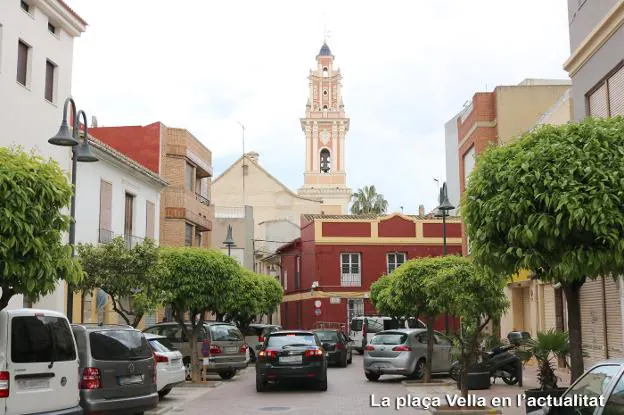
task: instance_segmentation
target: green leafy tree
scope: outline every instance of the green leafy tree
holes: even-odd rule
[[[241,273],[241,268],[234,259],[216,250],[190,247],[177,247],[175,248],[161,248],[159,268],[158,288],[167,295],[166,302],[172,308],[173,316],[190,342],[191,358],[191,375],[193,382],[199,382],[201,375],[201,363],[199,359],[197,342],[203,326],[205,314],[210,311],[214,312],[224,309],[228,299],[227,293],[231,286],[231,282]],[[184,321],[187,314],[190,321]]]
[[[524,135],[508,145],[491,149],[480,155],[467,187],[462,204],[462,213],[471,243],[471,253],[476,262],[486,266],[494,272],[511,275],[522,269],[534,270],[541,280],[561,284],[567,302],[571,368],[571,376],[573,381],[583,373],[580,297],[580,290],[585,281],[599,276],[618,275],[624,271],[624,182],[624,118],[617,117],[609,119],[592,119],[560,126],[545,126]]]
[[[371,302],[377,311],[383,315],[398,318],[408,314],[404,314],[403,311],[398,311],[396,300],[397,297],[391,292],[395,275],[393,274],[381,276],[378,280],[371,284],[370,291],[370,296]]]
[[[223,309],[218,313],[224,315],[226,321],[232,321],[236,323],[243,332],[253,322],[256,316],[261,312],[264,299],[264,292],[261,280],[258,275],[247,269],[241,268],[240,272],[233,277],[230,282],[231,287],[226,294],[227,298],[227,302],[223,305]]]
[[[113,309],[126,323],[136,328],[145,314],[155,311],[162,303],[164,299],[163,293],[157,289],[158,275],[156,268],[158,261],[158,248],[152,240],[147,239],[142,243],[128,249],[126,241],[121,237],[116,237],[108,244],[97,246],[90,244],[79,244],[76,249],[86,275],[79,285],[75,286],[76,290],[89,291],[99,287],[111,297]],[[129,305],[124,305],[124,301],[128,301]]]
[[[283,290],[281,285],[276,278],[268,275],[259,275],[260,283],[262,288],[263,294],[261,306],[261,313],[263,314],[270,315],[274,313],[282,302],[283,296]]]
[[[378,193],[374,185],[369,186],[365,186],[352,194],[352,199],[351,214],[383,214],[387,212],[388,206],[388,202],[384,199],[383,195]]]
[[[460,345],[461,389],[462,396],[468,398],[467,381],[468,368],[475,365],[482,332],[492,318],[498,317],[509,306],[503,291],[506,279],[480,269],[474,264],[470,258],[457,256],[448,256],[442,258],[446,265],[439,268],[424,279],[427,293],[429,306],[433,309],[445,309],[451,314],[460,318],[462,327],[461,333],[457,339]]]
[[[71,217],[61,212],[70,206],[72,187],[56,161],[44,159],[34,153],[27,153],[18,147],[0,147],[0,287],[2,291],[0,298],[0,309],[6,308],[11,298],[17,294],[23,294],[33,301],[54,291],[59,280],[64,280],[70,283],[79,282],[82,277],[82,271],[78,262],[73,259],[71,247],[62,242],[64,232],[69,230]]]

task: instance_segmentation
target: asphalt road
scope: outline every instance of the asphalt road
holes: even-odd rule
[[[174,413],[191,415],[210,414],[231,414],[235,415],[256,414],[284,414],[331,415],[395,413],[424,413],[413,408],[404,408],[398,411],[395,408],[396,397],[406,397],[408,392],[401,382],[405,378],[384,376],[377,382],[370,382],[364,377],[361,355],[354,354],[353,363],[346,368],[330,367],[328,373],[328,390],[324,392],[317,391],[312,388],[297,384],[288,384],[263,393],[255,392],[255,368],[251,366],[233,379],[224,382],[216,388],[183,405],[183,411],[179,410]],[[371,394],[379,403],[383,397],[390,398],[392,406],[388,408],[371,406]]]

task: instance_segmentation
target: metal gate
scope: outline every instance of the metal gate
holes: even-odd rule
[[[347,318],[347,323],[350,324],[351,320],[355,317],[364,315],[364,299],[348,299]]]

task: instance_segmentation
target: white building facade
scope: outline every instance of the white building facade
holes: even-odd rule
[[[458,134],[458,119],[461,115],[461,113],[456,115],[445,124],[445,147],[446,169],[446,181],[449,200],[454,206],[458,207],[460,199],[459,161],[458,150],[459,143]],[[454,216],[457,214],[457,208],[449,212],[449,215]]]
[[[102,142],[91,137],[90,141],[92,153],[100,160],[94,163],[79,163],[77,172],[76,213],[76,243],[106,244],[116,237],[123,237],[130,248],[148,238],[158,243],[160,218],[160,192],[167,186],[167,182],[155,173]],[[94,322],[95,312],[91,296],[87,295],[83,304],[79,295],[74,298],[73,322],[80,322],[81,314],[83,322]],[[107,322],[115,322],[116,315],[109,310],[105,313]]]
[[[74,39],[86,30],[86,22],[63,2],[59,0],[1,0],[0,5],[0,124],[3,130],[0,140],[0,146],[22,145],[25,149],[34,149],[42,155],[57,160],[62,168],[69,173],[71,168],[71,150],[49,144],[47,140],[57,132],[62,118],[63,102],[71,93],[72,68]],[[55,292],[35,303],[36,307],[65,311],[65,284],[61,283]],[[24,305],[23,295],[16,295],[10,301],[9,308],[18,308]]]

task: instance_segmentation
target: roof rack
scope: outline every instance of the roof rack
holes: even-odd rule
[[[126,324],[109,323],[105,323],[101,322],[102,323],[73,323],[73,325],[93,326],[104,327],[124,327],[136,329],[133,326]]]

